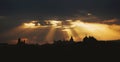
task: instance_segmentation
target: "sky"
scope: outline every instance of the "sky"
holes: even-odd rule
[[[1,12],[0,10],[1,16],[3,15],[8,16],[30,16],[28,15],[35,16],[44,16],[42,15],[47,16],[67,16],[76,15],[76,14],[81,12],[85,12],[85,11],[94,13],[99,16],[105,15],[109,16],[111,15],[115,16],[119,15],[120,11],[119,13],[120,9],[119,7],[120,3],[119,5],[119,0],[1,0],[0,5]]]
[[[29,22],[31,22],[33,20],[39,20],[42,24],[44,21],[45,20],[59,20],[63,21],[71,19],[74,20],[79,19],[83,21],[81,22],[94,23],[98,23],[105,24],[113,28],[115,28],[115,30],[119,31],[119,27],[117,28],[116,27],[120,25],[120,6],[120,1],[118,0],[1,0],[0,3],[0,34],[0,42],[9,42],[10,38],[9,36],[3,36],[5,32],[6,33],[7,33],[12,30],[24,23]],[[44,38],[44,36],[46,34],[42,34]],[[13,34],[13,38],[15,37]],[[113,27],[114,24],[115,27]],[[4,40],[5,39],[7,40]]]

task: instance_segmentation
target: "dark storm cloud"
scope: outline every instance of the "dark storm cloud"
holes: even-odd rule
[[[107,16],[112,15],[117,16],[119,11],[120,11],[119,5],[120,5],[118,0],[5,0],[1,1],[0,6],[1,8],[0,9],[1,9],[0,13],[3,13],[4,16],[4,14],[11,15],[20,15],[22,16],[27,15],[25,16],[32,15],[46,15],[50,16],[48,15],[52,16],[53,14],[53,16],[56,15],[63,15],[65,16],[77,14],[79,10],[85,10],[95,13],[97,15],[101,15],[99,16],[105,15],[109,15]]]

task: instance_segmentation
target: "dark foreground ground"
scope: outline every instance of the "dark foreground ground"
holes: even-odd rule
[[[7,62],[5,61],[11,62],[15,61],[16,62],[31,62],[29,61],[36,62],[70,62],[68,61],[75,62],[94,62],[92,61],[99,62],[97,61],[104,62],[112,61],[114,62],[118,61],[120,58],[120,42],[119,40],[115,41],[110,41],[104,42],[106,41],[100,41],[100,42],[94,39],[88,39],[82,42],[78,42],[78,43],[73,42],[73,40],[69,42],[60,41],[54,42],[54,44],[37,45],[36,43],[36,45],[32,45],[26,44],[19,39],[18,42],[18,44],[14,45],[4,44],[0,44],[0,62]]]
[[[6,61],[13,62],[13,61],[17,62],[21,61],[19,62],[30,62],[28,61],[37,62],[70,62],[68,61],[77,62],[88,62],[95,61],[95,62],[99,61],[101,62],[106,60],[107,62],[110,61],[118,61],[120,57],[120,48],[98,48],[90,47],[86,48],[70,47],[71,46],[67,47],[55,46],[49,45],[38,47],[40,46],[20,46],[12,45],[10,46],[4,46],[0,47],[0,61],[4,62]]]

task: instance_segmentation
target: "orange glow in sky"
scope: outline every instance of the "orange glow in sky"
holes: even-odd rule
[[[54,40],[69,40],[71,36],[73,37],[76,42],[81,41],[82,41],[85,36],[93,36],[98,40],[116,40],[120,39],[120,25],[113,24],[109,25],[110,24],[94,23],[84,22],[80,20],[73,20],[75,21],[71,20],[62,21],[52,20],[48,20],[44,22],[46,23],[45,25],[41,25],[41,23],[37,23],[37,27],[35,23],[35,22],[24,23],[19,27],[17,27],[8,32],[4,34],[4,36],[9,37],[13,38],[12,39],[12,40],[16,39],[20,37],[23,37],[27,39],[26,42],[27,43],[53,43]]]

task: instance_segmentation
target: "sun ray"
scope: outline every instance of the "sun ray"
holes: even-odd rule
[[[73,37],[75,41],[77,39],[74,37],[77,37],[73,34],[72,29],[63,29],[62,31],[66,32],[67,36],[68,36],[67,40],[70,40],[71,37]]]
[[[54,36],[56,29],[55,27],[51,27],[49,28],[50,30],[49,29],[48,33],[45,38],[45,42],[46,41],[51,44],[52,42],[53,44],[52,40],[53,42]]]
[[[76,42],[81,41],[81,36],[78,32],[78,31],[74,30],[76,29],[71,29],[72,32]],[[81,31],[79,31],[79,32],[80,32]]]

